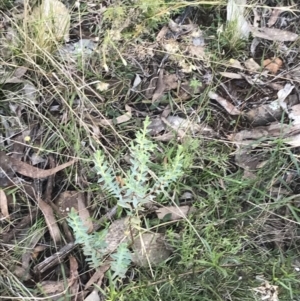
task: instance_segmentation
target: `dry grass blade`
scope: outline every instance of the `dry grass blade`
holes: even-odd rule
[[[67,41],[69,40],[70,18],[69,12],[65,5],[61,2],[57,0],[43,0],[40,6],[35,7],[32,12],[28,20],[23,20],[28,28],[34,42],[40,47],[44,50],[48,49],[52,49],[55,44],[59,41],[65,40]]]

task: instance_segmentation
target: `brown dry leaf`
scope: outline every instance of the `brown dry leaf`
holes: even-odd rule
[[[19,67],[14,71],[13,76],[17,78],[20,78],[24,76],[28,69],[28,68],[24,66],[20,66],[22,67]]]
[[[169,29],[173,32],[176,33],[180,33],[181,30],[182,32],[182,28],[181,24],[178,24],[171,19],[170,18],[168,25]]]
[[[268,86],[274,90],[277,91],[283,89],[283,85],[279,83],[275,83],[271,82],[272,83],[268,83]]]
[[[283,111],[282,107],[278,101],[279,100],[275,100],[271,102],[272,103],[262,105],[256,108],[254,108],[250,110],[244,114],[247,118],[252,124],[254,126],[263,126],[276,121],[280,121],[281,117],[282,117]],[[297,95],[293,94],[292,95],[288,95],[285,101],[288,106],[291,107],[298,103],[298,99]],[[278,90],[283,90],[284,88],[285,87],[280,87],[282,88]],[[291,116],[291,119],[294,119],[294,116]]]
[[[166,34],[169,30],[168,26],[165,25],[159,32],[156,37],[156,41],[159,42],[163,40]]]
[[[290,137],[292,136],[300,133],[300,124],[292,125],[292,126],[287,124],[277,123],[272,123],[274,124],[270,124],[267,128],[269,133],[272,137],[281,137],[279,136],[286,137]]]
[[[94,125],[89,125],[91,128],[94,136],[100,138],[102,136],[99,126],[92,124]]]
[[[161,116],[167,118],[170,114],[172,111],[171,106],[170,105],[166,105],[161,114]]]
[[[163,45],[165,51],[169,54],[175,54],[179,52],[180,48],[180,44],[175,40],[170,40],[166,41]]]
[[[235,164],[240,167],[246,170],[247,171],[252,172],[258,169],[263,167],[263,165],[266,161],[266,154],[257,152],[258,151],[251,152],[251,147],[246,146],[238,150],[235,155]]]
[[[283,61],[279,58],[274,58],[272,59],[267,59],[263,61],[263,65],[265,69],[269,70],[272,74],[276,74],[281,67],[282,67],[283,63]]]
[[[41,163],[45,163],[46,161],[46,159],[42,157],[36,152],[34,152],[30,157],[30,158],[32,165],[36,165]]]
[[[50,205],[45,202],[40,198],[38,198],[38,206],[42,212],[44,216],[45,220],[51,236],[55,243],[59,243],[61,240],[61,238],[60,231],[55,218],[54,213]]]
[[[132,116],[132,110],[130,106],[126,105],[125,104],[126,113],[122,115],[117,117],[113,120],[114,119],[104,119],[99,121],[101,125],[108,126],[106,125],[120,124],[126,122],[130,120]]]
[[[167,118],[168,124],[171,128],[177,132],[178,136],[178,137],[183,138],[188,131],[193,133],[193,135],[198,134],[204,135],[207,137],[217,137],[217,133],[210,127],[204,124],[198,124],[195,122],[183,119],[179,117],[175,116],[170,116]]]
[[[23,79],[21,79],[27,71],[28,69],[25,67],[18,67],[13,73],[4,71],[0,71],[1,79],[1,84],[14,83],[23,83],[26,81]]]
[[[93,275],[86,284],[84,288],[84,290],[87,290],[91,285],[96,284],[100,287],[101,287],[102,281],[104,277],[106,271],[110,268],[110,264],[105,264],[100,267],[96,269],[95,273]]]
[[[107,91],[110,85],[111,84],[99,81],[96,86],[96,88],[97,90],[102,92],[103,91]]]
[[[27,146],[24,143],[26,135],[27,137],[30,133],[30,130],[24,130],[23,132],[18,135],[15,136],[12,143],[12,147],[11,152],[12,152],[11,157],[20,160],[22,159],[24,155],[24,151]]]
[[[101,300],[99,296],[98,290],[96,289],[95,289],[83,300],[86,301],[99,301]]]
[[[65,289],[66,291],[66,285],[64,280],[58,281],[52,281],[48,280],[50,281],[43,281],[39,283],[37,283],[37,285],[44,296],[50,297],[52,298],[43,298],[43,300],[50,301],[56,301],[66,294]]]
[[[161,69],[159,74],[157,83],[156,88],[152,97],[152,103],[156,102],[157,101],[164,95],[165,87],[163,69]]]
[[[243,76],[239,74],[230,72],[219,72],[220,75],[227,78],[234,79],[243,79]]]
[[[70,255],[69,258],[70,271],[69,284],[72,283],[73,283],[73,281],[78,279],[79,275],[78,270],[78,264],[76,258],[74,256]]]
[[[201,46],[189,45],[187,48],[187,50],[191,57],[192,56],[193,56],[199,59],[206,59],[205,47]]]
[[[181,207],[175,206],[166,206],[168,207],[163,207],[156,210],[157,217],[160,219],[165,219],[163,218],[167,215],[170,215],[170,220],[174,221],[175,220],[179,220],[185,218],[188,214],[190,210],[190,206],[179,206]]]
[[[76,296],[76,300],[80,300],[80,295],[78,294],[79,290],[79,281],[78,264],[76,259],[74,256],[70,255],[69,257],[70,275],[68,279],[68,283],[69,289],[71,295]],[[81,297],[83,297],[82,293],[81,292]],[[82,298],[81,299],[82,301]]]
[[[246,179],[251,179],[253,180],[257,178],[257,176],[255,175],[256,174],[248,170],[244,170],[243,173],[243,177],[241,178]]]
[[[134,45],[134,47],[133,51],[135,56],[138,61],[144,61],[147,59],[154,57],[156,48],[158,47],[158,43],[152,43],[140,41],[141,42],[137,45]]]
[[[18,160],[6,155],[4,151],[0,151],[0,160],[1,168],[9,173],[11,173],[11,171],[17,172],[24,176],[30,177],[36,179],[45,178],[52,175],[65,168],[74,164],[77,160],[78,159],[74,159],[68,162],[51,169],[45,170],[34,167],[24,162]]]
[[[260,70],[260,68],[261,68],[259,64],[255,62],[253,58],[251,58],[249,59],[245,61],[244,60],[244,64],[247,70],[251,72],[255,72]]]
[[[300,147],[300,134],[296,135],[295,135],[289,138],[285,139],[285,142],[293,147]]]
[[[24,82],[24,86],[22,90],[21,91],[23,95],[24,101],[27,103],[34,104],[38,104],[39,102],[37,101],[38,97],[38,90],[33,84],[28,81],[26,82]]]
[[[234,59],[230,59],[229,62],[230,67],[236,68],[242,70],[244,70],[244,68],[238,60]]]
[[[151,265],[157,265],[168,259],[171,255],[171,251],[166,247],[165,239],[165,235],[160,233],[144,233],[137,237],[134,242],[132,246],[133,252],[132,257],[132,261],[139,266],[144,267]]]
[[[253,126],[263,126],[271,122],[273,122],[277,120],[279,121],[282,116],[283,111],[282,110],[281,106],[279,105],[278,101],[274,101],[268,104],[262,105],[256,108],[254,108],[250,110],[245,113],[246,118],[251,122]]]
[[[252,141],[257,139],[265,137],[269,137],[284,138],[284,142],[290,145],[295,146],[300,146],[300,124],[293,125],[293,126],[285,124],[278,123],[274,123],[268,126],[263,126],[255,128],[252,130],[244,130],[232,135],[228,135],[228,139],[237,143],[238,147],[242,143],[243,145],[247,145],[254,142]]]
[[[18,83],[24,83],[24,79],[19,78],[15,76],[11,75],[11,73],[1,72],[0,71],[1,78],[0,82],[1,84]]]
[[[12,273],[18,278],[23,280],[24,281],[30,280],[33,277],[30,275],[30,271],[27,267],[26,269],[23,267],[18,265],[13,267],[12,268]]]
[[[85,200],[85,196],[83,193],[79,193],[77,197],[78,207],[78,213],[85,226],[88,230],[88,234],[89,233],[93,231],[93,224],[90,215],[89,211],[87,209]]]
[[[65,280],[57,281],[44,281],[37,284],[44,297],[43,300],[52,301],[61,300],[62,297],[70,294],[76,298],[73,300],[79,300],[77,301],[83,300],[83,294],[79,292],[79,288],[78,277],[79,277],[78,270],[78,265],[75,257],[71,256],[69,257],[70,267],[70,276],[67,280],[67,284]],[[68,291],[69,288],[69,293]]]
[[[153,139],[157,141],[161,141],[166,142],[171,140],[174,139],[174,133],[170,132],[167,132],[167,133],[154,137]]]
[[[260,74],[255,74],[255,76],[250,76],[243,73],[240,73],[240,75],[242,75],[245,80],[251,85],[266,85],[266,83],[259,78],[264,75],[262,71]],[[263,72],[268,72],[269,71],[265,71]]]
[[[290,94],[294,88],[296,86],[294,86],[289,83],[287,83],[284,87],[283,89],[279,90],[277,94],[278,98],[277,100],[279,104],[283,110],[284,111],[289,115],[289,113],[287,107],[286,99]]]
[[[257,295],[258,293],[262,301],[279,301],[278,294],[278,286],[272,285],[267,281],[265,281],[265,282],[262,286],[255,288],[252,289]]]
[[[286,124],[276,123],[274,123],[268,126],[263,126],[257,127],[251,130],[243,130],[235,134],[227,136],[232,141],[237,142],[241,142],[247,140],[256,140],[260,138],[267,137],[286,137],[294,135],[300,133],[300,125],[291,126]]]
[[[166,118],[163,117],[154,119],[148,127],[151,135],[156,135],[164,130],[166,130],[168,126],[176,132],[180,138],[185,136],[186,132],[191,132],[194,134],[199,134],[210,137],[217,137],[217,133],[210,127],[203,124],[198,124],[195,122],[184,119],[178,116],[170,116]],[[174,138],[174,133],[171,131],[159,136],[153,138],[158,141],[169,141]]]
[[[69,211],[70,213],[72,208],[74,208],[78,213],[78,195],[82,192],[66,190],[68,191],[66,191],[62,192],[54,202],[58,208],[60,214],[64,217],[68,217]]]
[[[152,99],[154,92],[156,88],[156,85],[158,81],[158,76],[154,77],[152,77],[149,82],[147,86],[145,86],[145,91],[144,93],[146,98],[148,99]]]
[[[149,133],[151,135],[156,135],[160,133],[161,132],[166,129],[166,125],[162,120],[161,118],[156,118],[152,120],[148,127]]]
[[[180,132],[178,131],[184,131],[183,136],[187,131],[191,131],[194,134],[198,134],[198,133],[210,135],[214,135],[215,133],[212,128],[209,127],[202,124],[197,124],[196,122],[185,119],[178,116],[170,116],[167,118],[162,118],[163,122],[165,122],[165,124],[169,126],[178,133]]]
[[[300,124],[300,104],[299,104],[292,106],[289,113],[289,118],[292,119],[292,123],[293,125],[298,124]]]
[[[85,197],[84,193],[83,193],[76,191],[63,191],[54,202],[57,206],[60,213],[62,217],[68,217],[68,215],[72,208],[74,208],[78,213],[85,226],[89,229],[89,233],[93,230],[93,226],[92,221],[91,221],[89,212],[86,207]]]
[[[232,141],[240,143],[246,140],[255,140],[263,137],[267,137],[268,135],[268,127],[261,127],[251,130],[243,130],[237,133],[232,135],[228,135],[228,138]]]
[[[181,69],[182,72],[186,73],[190,73],[194,71],[195,69],[196,71],[196,67],[192,64],[184,59],[180,59],[179,62],[177,59],[178,65]]]
[[[5,219],[9,220],[9,218],[8,203],[7,198],[5,193],[1,188],[0,191],[0,207],[1,219]]]
[[[36,246],[33,250],[32,254],[31,255],[32,259],[37,259],[37,258],[41,252],[42,252],[48,247],[40,245],[38,246]]]
[[[242,113],[228,101],[214,92],[212,91],[211,90],[208,94],[208,96],[212,99],[216,100],[229,114],[234,115],[239,115]]]
[[[165,90],[170,90],[175,89],[177,88],[179,84],[179,80],[177,74],[165,74],[163,78],[163,79],[165,86]]]
[[[141,84],[142,80],[142,79],[139,74],[136,74],[132,87],[130,90],[135,92],[136,90],[137,92],[137,87]]]
[[[131,231],[130,223],[130,219],[131,218],[127,217],[125,218],[119,219],[115,221],[109,226],[108,231],[106,238],[106,240],[107,246],[103,252],[104,253],[111,253],[115,251],[121,242],[129,242],[131,238],[129,237],[131,237],[130,233],[132,232],[136,232],[133,228]]]
[[[251,31],[253,36],[256,37],[269,40],[284,42],[290,41],[291,42],[295,41],[298,39],[298,35],[295,33],[275,28],[269,28],[265,27],[257,28],[250,26]]]
[[[283,141],[286,143],[292,146],[293,147],[299,147],[300,145],[300,124],[298,124],[291,126],[285,125],[285,129],[283,131],[282,130],[284,137],[288,137]],[[279,125],[278,126],[280,129]]]
[[[190,33],[196,26],[193,24],[192,23],[188,24],[179,24],[175,22],[171,19],[170,20],[168,24],[169,29],[174,33],[178,34],[179,35]]]
[[[282,9],[274,8],[272,11],[271,15],[267,24],[268,27],[272,27],[276,22],[279,16],[284,10],[281,8]]]
[[[162,117],[161,119],[164,123],[165,125],[170,127],[171,129],[175,130],[180,138],[183,138],[185,135],[186,130],[188,130],[190,125],[191,127],[192,125],[192,123],[189,124],[189,121],[185,119],[181,118],[177,116],[170,116],[167,118]]]

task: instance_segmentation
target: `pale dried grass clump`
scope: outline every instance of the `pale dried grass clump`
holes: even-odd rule
[[[23,25],[18,27],[18,31],[24,42],[24,51],[38,56],[40,53],[47,52],[51,53],[56,49],[58,44],[64,41],[69,41],[70,17],[69,11],[63,3],[57,0],[45,0],[38,6],[32,8],[27,4],[25,7]]]

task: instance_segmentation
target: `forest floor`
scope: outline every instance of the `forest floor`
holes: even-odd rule
[[[27,1],[0,0],[0,288],[0,300],[172,301],[230,301],[235,300],[300,301],[300,166],[300,57],[299,52],[300,4],[292,0],[179,1],[159,0],[122,0],[61,2],[57,0]]]

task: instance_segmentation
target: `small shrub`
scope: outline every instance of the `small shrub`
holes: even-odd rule
[[[129,209],[129,213],[152,201],[159,193],[165,192],[167,187],[181,177],[183,173],[183,165],[185,161],[183,147],[179,146],[176,154],[172,162],[161,172],[157,176],[154,180],[153,185],[150,185],[150,175],[154,172],[150,170],[149,166],[151,162],[151,154],[155,148],[155,144],[147,138],[147,128],[150,123],[148,117],[144,123],[143,129],[137,133],[136,138],[130,145],[131,163],[130,170],[125,174],[124,183],[122,188],[116,180],[116,173],[106,159],[104,155],[101,151],[97,151],[95,155],[95,167],[101,183],[104,189],[116,198],[119,206]],[[96,233],[88,234],[87,230],[78,214],[73,209],[69,215],[68,222],[72,228],[76,239],[76,243],[81,244],[88,263],[93,269],[101,266],[104,255],[104,251],[107,246],[105,239],[107,234],[106,230]],[[113,272],[112,279],[117,277],[124,278],[131,261],[131,254],[126,243],[122,243],[112,255],[111,268]]]

